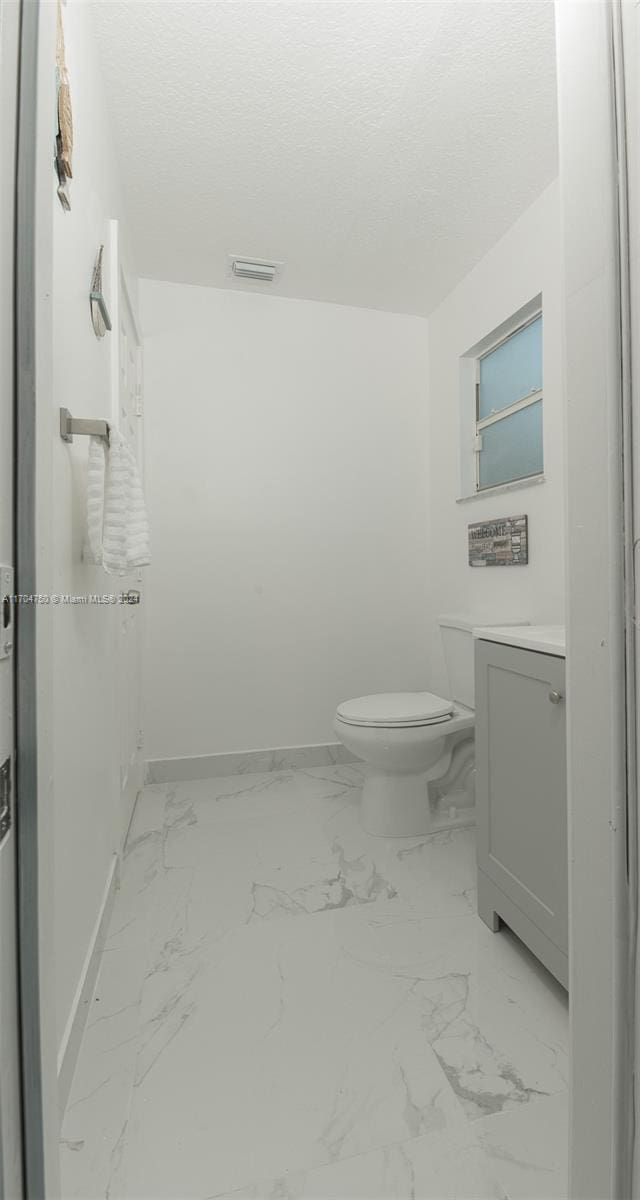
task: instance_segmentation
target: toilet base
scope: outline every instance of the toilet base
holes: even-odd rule
[[[467,729],[450,736],[445,754],[429,770],[416,772],[389,771],[370,765],[362,792],[360,816],[361,823],[366,832],[378,837],[412,837],[429,835],[444,830],[475,824],[475,777],[474,742]]]
[[[375,771],[369,775],[364,784],[361,799],[360,818],[362,826],[367,833],[379,837],[412,837],[428,835],[443,830],[475,824],[475,811],[467,804],[458,808],[455,804],[433,806],[429,793],[429,773],[404,774]],[[458,798],[452,795],[449,800],[453,801]]]
[[[375,836],[386,837],[417,836],[431,831],[431,819],[426,773],[412,774],[390,774],[375,772],[366,779],[362,793],[360,815],[361,823],[365,831]]]

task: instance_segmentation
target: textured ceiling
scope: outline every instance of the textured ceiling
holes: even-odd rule
[[[553,0],[385,0],[297,0],[293,2],[106,0],[92,5],[141,276],[258,291],[261,286],[228,278],[228,253],[285,261],[284,273],[268,292],[426,315],[547,185],[557,171]]]

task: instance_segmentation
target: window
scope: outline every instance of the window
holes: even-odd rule
[[[476,491],[540,475],[543,468],[542,314],[538,314],[476,358],[476,406],[475,419]]]

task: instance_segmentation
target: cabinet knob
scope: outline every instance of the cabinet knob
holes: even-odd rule
[[[549,692],[548,697],[549,701],[553,704],[558,704],[562,701],[563,697],[561,693],[557,691],[553,690]]]

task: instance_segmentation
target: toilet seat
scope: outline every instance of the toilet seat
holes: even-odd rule
[[[419,727],[450,722],[454,708],[453,702],[428,692],[378,694],[361,697],[344,702],[337,707],[337,718],[349,725],[374,728],[396,728]]]

